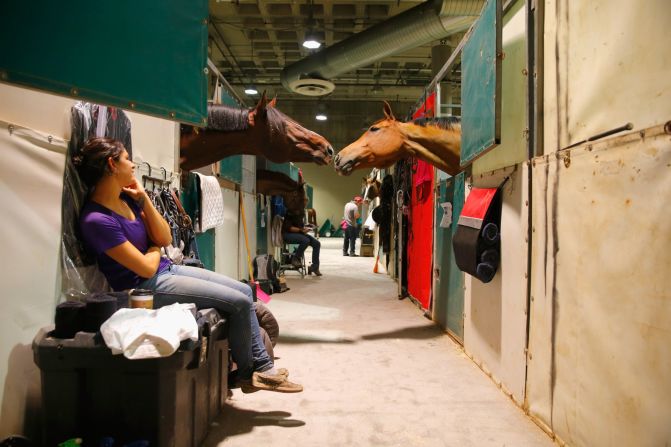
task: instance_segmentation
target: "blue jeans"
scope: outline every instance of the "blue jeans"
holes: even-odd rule
[[[214,308],[227,317],[230,331],[229,343],[233,359],[238,367],[238,379],[249,379],[254,371],[264,371],[273,367],[273,363],[266,351],[260,335],[258,321],[255,310],[251,288],[247,285],[218,273],[199,268],[172,264],[169,268],[139,284],[138,288],[154,290],[154,302],[156,308],[176,303],[194,303],[197,308]]]
[[[349,247],[350,254],[355,254],[356,243],[357,235],[357,227],[348,224],[346,228],[344,233],[344,237],[343,254],[348,254],[348,245]]]
[[[312,265],[314,269],[318,269],[320,263],[319,259],[320,247],[320,242],[312,236],[307,234],[284,232],[283,237],[284,243],[299,244],[295,254],[299,257],[302,257],[308,245],[312,247]]]

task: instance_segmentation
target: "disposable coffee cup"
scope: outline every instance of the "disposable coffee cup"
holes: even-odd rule
[[[133,289],[130,294],[130,308],[138,308],[153,309],[153,291],[144,289]]]

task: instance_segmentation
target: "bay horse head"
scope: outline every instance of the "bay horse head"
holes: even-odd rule
[[[267,195],[278,195],[283,197],[284,203],[288,210],[295,212],[302,212],[305,208],[308,202],[308,198],[303,179],[299,176],[299,181],[294,180],[286,174],[278,172],[266,170],[256,170],[256,192]]]
[[[370,174],[366,177],[362,177],[362,183],[361,196],[363,200],[368,202],[373,200],[379,196],[379,191],[381,186],[381,182],[377,179],[378,169],[374,168]]]
[[[404,123],[396,120],[389,104],[385,101],[383,109],[385,117],[373,123],[361,137],[340,151],[335,157],[334,167],[340,175],[350,175],[353,170],[368,168],[387,168],[401,159],[416,157],[424,160],[451,175],[455,175],[461,170],[460,159],[461,126],[459,119],[454,117],[430,119]]]
[[[183,126],[180,138],[180,167],[184,170],[192,170],[218,161],[228,156],[244,154],[260,156],[276,163],[297,162],[312,162],[322,165],[330,164],[334,152],[332,146],[324,137],[306,128],[276,108],[276,100],[268,101],[265,92],[256,107],[248,109],[239,109],[223,105],[208,105],[208,123],[206,129],[200,129],[189,126]]]

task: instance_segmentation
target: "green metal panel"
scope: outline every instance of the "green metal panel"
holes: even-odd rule
[[[215,270],[215,229],[210,229],[203,233],[196,234],[196,239],[198,246],[200,258],[206,269],[213,271]]]
[[[501,89],[501,144],[473,163],[471,172],[475,179],[479,174],[518,164],[528,158],[527,125],[527,99],[528,78],[522,75],[527,66],[527,46],[525,12],[525,1],[516,1],[503,17],[502,46],[505,57],[502,62]]]
[[[199,207],[197,189],[196,183],[197,179],[196,174],[190,172],[188,178],[182,189],[180,196],[181,201],[186,213],[195,221],[195,216]],[[214,270],[215,266],[215,256],[214,233],[214,228],[204,233],[200,234],[196,234],[196,242],[198,246],[199,255],[201,260],[207,269]]]
[[[291,163],[275,163],[270,161],[266,161],[265,165],[265,169],[270,171],[279,172],[287,175],[295,181],[298,181],[298,167]]]
[[[86,0],[69,0],[65,2],[38,2],[26,0],[5,0],[0,15],[0,80],[27,87],[199,125],[206,123],[207,79],[207,30],[208,2],[204,0],[177,0],[145,1],[119,0],[102,2]]]
[[[501,0],[487,0],[480,17],[477,21],[467,42],[464,46],[462,57],[462,122],[461,165],[465,166],[500,143],[501,78],[501,46]]]
[[[452,197],[453,209],[453,225],[451,225],[450,232],[449,244],[447,248],[449,253],[448,286],[447,325],[449,331],[462,342],[464,332],[463,328],[464,324],[463,320],[464,306],[464,273],[457,267],[452,246],[452,239],[456,233],[458,220],[464,205],[465,197],[465,175],[463,172],[452,178],[454,182],[450,189],[449,183],[446,192],[446,197]]]
[[[264,204],[257,199],[256,204],[256,218],[257,224],[256,228],[257,252],[259,254],[263,254],[267,253],[268,230],[266,217],[268,212],[270,211],[270,207],[263,207]],[[266,226],[262,226],[262,222],[266,222]]]
[[[233,182],[237,184],[242,184],[242,155],[237,155],[224,158],[219,162],[220,166],[220,176]]]
[[[434,318],[440,326],[446,329],[459,340],[463,340],[464,275],[457,267],[454,257],[452,245],[452,239],[456,231],[457,222],[463,206],[464,198],[464,177],[463,173],[455,177],[440,180],[439,187],[439,198],[436,208],[435,217],[436,239],[434,243],[436,252],[435,257],[436,267],[439,271],[439,280],[435,282],[434,297]],[[439,226],[443,213],[440,203],[452,202],[452,224],[447,229]]]
[[[313,208],[313,187],[307,184],[305,185],[306,191],[306,193],[308,197],[308,201],[307,208]]]

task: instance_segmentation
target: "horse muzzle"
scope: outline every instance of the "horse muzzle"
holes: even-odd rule
[[[340,156],[341,155],[336,155],[334,159],[334,168],[338,174],[347,176],[351,174],[353,170],[356,160],[352,160],[343,161]]]

